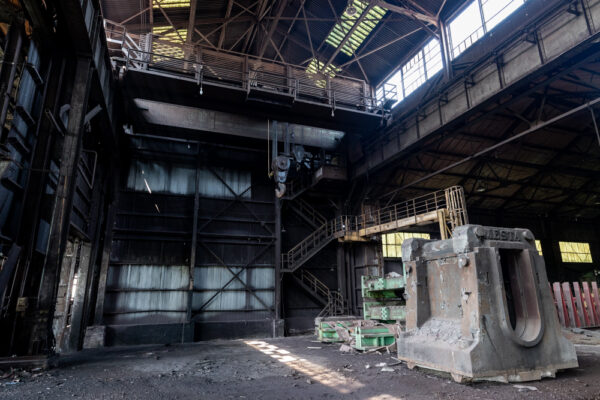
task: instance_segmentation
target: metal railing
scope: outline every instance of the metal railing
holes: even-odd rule
[[[319,313],[318,317],[332,316],[343,315],[347,312],[347,308],[344,299],[342,295],[339,291],[330,291],[330,295],[328,299],[328,302],[325,308]]]
[[[282,269],[286,271],[295,271],[314,255],[328,244],[333,239],[353,234],[357,236],[371,235],[364,231],[369,228],[378,227],[377,234],[388,233],[398,230],[398,222],[410,218],[415,218],[415,221],[408,221],[401,226],[407,227],[417,222],[416,217],[434,213],[437,214],[432,218],[438,218],[437,212],[443,209],[444,222],[450,224],[452,230],[458,226],[468,224],[468,218],[463,188],[459,186],[454,186],[446,189],[437,191],[405,201],[371,211],[357,216],[340,216],[323,224],[319,228],[309,235],[286,253],[282,253],[281,258]]]
[[[321,281],[311,273],[305,270],[301,270],[297,276],[309,289],[319,296],[327,300],[327,304],[318,315],[318,317],[341,315],[345,314],[345,302],[340,292],[331,290]]]
[[[306,261],[336,237],[345,233],[345,227],[343,223],[343,216],[325,223],[286,253],[282,253],[282,269],[293,271],[300,267]]]
[[[327,219],[312,206],[307,202],[301,199],[296,199],[295,202],[299,210],[303,213],[316,225],[321,226],[327,222]]]
[[[132,69],[159,72],[182,78],[188,78],[197,81],[200,86],[204,83],[230,86],[250,92],[255,91],[264,91],[287,96],[295,100],[299,99],[324,104],[334,110],[338,107],[347,108],[373,113],[385,113],[383,105],[370,95],[370,88],[363,80],[340,76],[332,77],[326,76],[322,77],[310,76],[303,67],[259,59],[248,55],[241,55],[210,50],[193,45],[179,44],[153,34],[137,35],[129,34],[124,26],[105,19],[105,28],[107,41],[111,46],[111,56],[116,65],[124,65],[126,70]]]

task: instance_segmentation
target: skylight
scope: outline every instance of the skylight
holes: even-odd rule
[[[484,29],[479,8],[478,2],[473,2],[467,7],[449,24],[449,28],[452,45],[452,54],[454,58],[456,57],[473,44],[477,40],[485,34]]]
[[[152,51],[154,54],[177,58],[184,58],[184,50],[182,46],[185,42],[187,34],[187,29],[181,29],[175,30],[170,26],[158,26],[152,28],[152,33],[158,36],[157,40],[153,40]],[[162,59],[155,57],[154,61],[159,61]],[[173,42],[175,45],[171,45],[164,42]]]
[[[461,11],[449,24],[449,33],[452,51],[452,57],[455,58],[479,39],[505,19],[524,4],[525,0],[482,0],[474,1]]]
[[[395,101],[392,108],[444,68],[441,55],[441,48],[439,40],[434,38],[427,42],[424,47],[407,62],[381,86],[377,92],[377,99],[382,102]],[[396,86],[395,92],[391,87]]]
[[[378,6],[373,6],[367,13],[364,18],[358,25],[340,50],[344,54],[351,56],[360,46],[371,32],[379,23],[385,14],[387,10]],[[326,43],[336,48],[338,48],[352,28],[356,25],[357,21],[363,14],[368,6],[368,3],[360,0],[353,0],[353,4],[357,12],[352,15],[344,13],[340,23],[336,23],[326,39]]]
[[[524,0],[482,0],[481,4],[487,30],[490,30],[510,15],[514,11],[524,4]]]
[[[415,90],[424,83],[426,79],[423,58],[423,52],[419,51],[413,58],[402,67],[403,83],[404,91],[404,95],[407,96]]]
[[[425,61],[427,80],[443,69],[443,63],[441,53],[441,47],[439,41],[436,39],[431,39],[425,46],[423,50]]]
[[[324,88],[327,86],[326,77],[328,76],[333,78],[337,73],[341,71],[340,68],[332,64],[328,65],[323,72],[324,63],[314,58],[313,58],[306,69],[306,73],[315,83],[319,87]]]
[[[190,7],[190,0],[154,0],[153,3],[153,8],[157,9],[160,8],[181,8]]]
[[[448,31],[452,58],[458,57],[459,55],[524,4],[526,0],[479,0],[468,3],[448,24]],[[393,107],[428,80],[443,69],[443,65],[440,42],[435,38],[430,41],[407,62],[399,67],[399,69],[379,86],[376,92],[376,97],[380,104],[394,102]],[[396,85],[396,91],[392,88]]]

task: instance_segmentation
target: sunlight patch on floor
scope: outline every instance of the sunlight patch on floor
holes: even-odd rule
[[[347,378],[343,375],[323,366],[298,357],[286,350],[263,341],[245,341],[244,343],[253,348],[271,357],[305,375],[316,382],[332,388],[342,393],[349,393],[364,386],[365,385]],[[383,398],[380,400],[387,400],[387,398]]]

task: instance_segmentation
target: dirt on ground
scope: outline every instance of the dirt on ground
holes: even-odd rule
[[[332,399],[338,398],[380,400],[403,399],[489,399],[497,400],[519,398],[536,399],[600,399],[600,345],[577,345],[580,368],[559,373],[556,378],[520,384],[480,383],[466,385],[454,383],[448,375],[417,370],[409,370],[404,363],[399,363],[392,354],[340,352],[340,345],[316,343],[312,335],[275,339],[259,339],[216,341],[164,346],[141,346],[88,350],[60,358],[58,367],[45,371],[0,371],[0,400],[55,399],[83,398],[88,399]]]

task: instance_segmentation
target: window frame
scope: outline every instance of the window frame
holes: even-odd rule
[[[403,231],[401,232],[394,232],[386,234],[381,234],[382,245],[382,254],[384,259],[397,259],[402,258],[401,249],[402,244],[406,239],[413,238],[421,238],[429,240],[431,239],[431,234],[426,232],[409,232]],[[393,247],[395,256],[390,256],[390,251],[389,253],[388,247]],[[387,243],[387,237],[394,237],[394,243]],[[395,236],[399,234],[402,235],[401,241],[399,243],[397,242],[398,238]]]
[[[561,258],[562,263],[584,264],[593,264],[593,261],[591,251],[591,247],[589,242],[558,241]],[[576,245],[582,245],[583,248],[582,251],[576,251],[579,249],[563,249],[563,245],[565,245],[564,247]],[[575,261],[568,255],[572,255],[579,258],[579,261]]]

